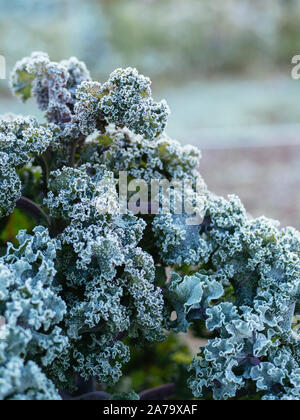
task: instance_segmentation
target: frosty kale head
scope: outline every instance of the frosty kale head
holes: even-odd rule
[[[191,364],[189,385],[196,398],[228,399],[242,397],[273,400],[299,400],[300,376],[299,326],[300,292],[299,272],[300,262],[300,234],[291,228],[280,230],[278,223],[264,217],[251,219],[238,197],[219,198],[207,190],[198,171],[200,152],[192,146],[182,146],[165,133],[169,110],[165,101],[155,102],[152,97],[150,80],[131,68],[115,70],[105,83],[93,81],[85,65],[74,58],[56,63],[43,53],[35,53],[17,63],[12,74],[11,83],[13,92],[24,101],[33,96],[47,121],[41,125],[34,117],[5,116],[0,121],[0,253],[0,399],[58,399],[76,389],[78,375],[85,380],[96,377],[102,387],[119,382],[124,364],[129,361],[131,346],[164,340],[165,331],[187,332],[190,326],[204,326],[210,333],[209,340]],[[187,183],[188,201],[200,223],[190,224],[187,209],[178,212],[173,201],[169,213],[160,208],[154,214],[136,215],[119,205],[119,172],[126,172],[128,183],[139,178],[148,188],[154,180],[168,182],[167,194],[175,200],[183,195],[172,190],[172,182]],[[29,234],[22,230],[18,235],[19,246],[8,241],[14,240],[11,227],[16,217],[14,210],[21,202],[33,218],[39,218],[38,225]],[[146,195],[146,206],[152,208],[152,196]],[[125,396],[136,400],[137,394],[132,392]],[[178,316],[170,320],[173,312]],[[170,268],[174,273],[168,278]]]
[[[125,69],[119,69],[112,73],[108,81],[102,85],[96,82],[84,82],[79,88],[77,94],[79,101],[76,105],[76,112],[78,117],[82,122],[80,123],[83,134],[90,134],[103,119],[106,123],[111,123],[121,127],[125,126],[136,134],[142,135],[147,139],[152,139],[159,136],[164,130],[166,126],[169,113],[169,109],[165,101],[158,103],[153,101],[150,87],[151,83],[149,79],[139,74],[136,69],[129,68]]]
[[[165,101],[158,103],[153,101],[151,96],[150,79],[139,74],[136,69],[128,68],[126,69],[118,69],[113,72],[108,80],[102,87],[99,93],[100,97],[100,108],[109,123],[127,127],[137,134],[141,134],[147,139],[151,139],[160,135],[165,129],[169,112],[168,106]]]
[[[46,111],[46,116],[50,122],[65,123],[72,121],[72,107],[75,102],[76,88],[83,81],[91,79],[89,73],[83,63],[74,58],[58,63],[50,61],[48,55],[40,52],[31,54],[31,57],[25,58],[16,64],[11,77],[11,85],[14,93],[24,101],[33,96],[36,100],[39,107],[42,111]]]

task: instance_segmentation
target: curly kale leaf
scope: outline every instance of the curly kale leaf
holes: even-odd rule
[[[173,323],[175,331],[182,332],[186,332],[191,322],[195,319],[205,319],[208,308],[210,308],[211,302],[223,297],[224,291],[222,285],[205,274],[198,273],[191,276],[185,276],[183,280],[178,274],[173,274],[172,279],[168,287],[167,298],[172,308],[176,311],[177,317],[176,321]]]
[[[192,320],[205,320],[207,329],[213,332],[216,338],[209,340],[191,366],[192,375],[189,384],[195,396],[205,398],[211,391],[215,399],[226,399],[246,395],[250,396],[251,390],[263,399],[299,399],[299,391],[295,386],[299,372],[299,335],[293,328],[293,321],[299,299],[299,268],[300,262],[299,233],[290,228],[279,231],[278,224],[265,218],[250,219],[238,199],[231,196],[228,201],[211,195],[205,215],[207,228],[200,231],[199,237],[207,243],[211,252],[208,259],[199,258],[198,264],[203,268],[199,274],[185,277],[174,276],[168,288],[169,307],[177,312],[177,319],[173,324],[173,328],[185,331]],[[207,289],[214,281],[214,290],[221,289],[207,305],[199,305],[204,285]],[[232,286],[234,291],[234,300],[225,302],[221,292],[224,288],[225,293]]]
[[[68,335],[71,341],[70,364],[65,374],[70,376],[78,371],[86,380],[92,375],[97,375],[99,382],[116,382],[120,378],[122,365],[129,360],[129,348],[120,341],[124,335],[150,341],[163,339],[163,302],[161,290],[154,287],[155,271],[152,257],[143,251],[138,245],[143,235],[145,222],[130,214],[120,214],[116,211],[117,207],[116,183],[108,172],[96,171],[84,166],[77,169],[67,168],[51,174],[49,186],[50,190],[46,202],[52,216],[64,220],[65,224],[58,237],[63,247],[58,256],[58,262],[60,269],[58,276],[60,283],[64,285],[64,295],[68,308],[68,314],[65,321]],[[109,195],[112,212],[102,213],[99,209],[98,201],[102,202],[104,192],[101,187],[102,183],[110,186]]]
[[[22,186],[16,170],[30,162],[31,159],[45,152],[52,142],[52,132],[48,129],[39,125],[36,119],[32,117],[15,117],[11,116],[0,119],[0,217],[4,216],[12,212],[15,206],[16,202],[21,196]]]
[[[39,107],[42,111],[46,111],[46,116],[50,122],[59,123],[67,123],[72,121],[72,108],[75,102],[76,88],[82,81],[91,79],[84,63],[80,62],[73,57],[60,63],[52,62],[47,54],[40,52],[35,52],[29,57],[25,58],[16,64],[11,76],[11,84],[13,92],[24,101],[33,96],[36,100]]]
[[[121,127],[125,126],[132,131],[137,134],[143,135],[146,139],[152,139],[158,137],[164,130],[166,126],[169,113],[169,109],[165,101],[157,102],[153,101],[151,94],[151,83],[149,79],[139,74],[137,70],[132,68],[118,69],[111,74],[108,81],[102,85],[96,82],[85,82],[78,88],[78,97],[79,101],[76,105],[76,112],[78,117],[81,122],[81,129],[83,133],[87,135],[92,133],[97,126],[97,119],[103,120]]]
[[[291,331],[283,330],[281,326],[281,316],[275,304],[264,301],[264,312],[255,310],[249,307],[237,308],[228,302],[220,304],[208,310],[207,328],[217,331],[218,337],[209,341],[205,348],[200,349],[200,354],[194,360],[190,368],[192,375],[189,380],[189,384],[195,396],[203,397],[212,391],[215,399],[224,399],[233,398],[242,395],[249,395],[249,390],[253,388],[264,399],[299,399],[300,394],[296,379],[299,374],[299,338]],[[263,315],[268,310],[268,316]]]
[[[107,169],[114,173],[117,179],[119,176],[119,172],[124,171],[128,172],[128,176],[134,179],[142,179],[150,185],[152,179],[166,179],[170,180],[175,179],[196,179],[201,177],[197,169],[200,163],[201,154],[199,150],[192,146],[182,146],[175,140],[170,139],[166,134],[161,135],[155,142],[147,140],[140,136],[132,134],[128,129],[117,128],[110,124],[106,129],[105,134],[88,140],[82,152],[81,159],[82,163],[98,165],[103,165]]]
[[[4,321],[0,331],[0,399],[37,399],[60,399],[53,381],[59,380],[50,373],[57,359],[67,352],[69,342],[60,325],[66,314],[67,306],[58,294],[58,290],[54,283],[56,271],[54,264],[56,252],[60,247],[59,241],[50,239],[47,230],[41,227],[35,227],[33,237],[22,230],[18,236],[20,244],[16,249],[9,243],[6,255],[0,259],[0,313]]]

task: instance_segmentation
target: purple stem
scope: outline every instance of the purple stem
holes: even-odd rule
[[[16,205],[17,208],[28,212],[34,217],[40,219],[40,218],[44,218],[47,222],[48,226],[50,226],[51,222],[49,216],[35,203],[31,200],[27,198],[22,196],[17,202]]]
[[[174,394],[175,394],[176,390],[175,384],[171,383],[164,385],[152,389],[146,390],[140,393],[140,399],[143,400],[164,400],[170,397]]]

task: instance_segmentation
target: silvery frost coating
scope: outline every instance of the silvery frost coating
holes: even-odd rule
[[[19,246],[0,243],[0,318],[6,324],[0,327],[0,399],[57,399],[76,388],[74,377],[79,375],[84,379],[96,377],[100,386],[115,384],[122,376],[122,367],[130,358],[131,346],[164,340],[166,329],[186,333],[191,326],[205,323],[212,336],[190,367],[189,384],[196,398],[216,398],[299,399],[299,338],[298,331],[299,299],[300,235],[291,228],[280,230],[278,224],[265,218],[251,219],[237,197],[219,198],[208,191],[198,171],[200,152],[192,146],[182,146],[164,132],[169,111],[165,101],[158,103],[151,98],[150,81],[132,68],[115,70],[105,84],[92,81],[86,66],[75,58],[56,63],[43,53],[34,53],[16,64],[11,80],[13,92],[24,101],[33,96],[46,117],[46,124],[40,124],[32,117],[5,116],[0,123],[0,239],[14,220],[14,206],[21,195],[30,192],[27,209],[39,214],[39,225],[30,234],[23,231],[18,234]],[[177,215],[175,201],[183,195],[169,185],[166,189],[173,201],[167,214],[159,207],[153,214],[136,215],[123,209],[118,198],[120,172],[127,172],[127,183],[141,178],[149,189],[145,205],[152,210],[151,181],[177,181],[186,188],[188,199],[200,223],[188,224],[191,215],[186,209]],[[169,266],[173,272],[169,283],[167,273]],[[176,321],[170,321],[173,310],[177,315]],[[128,190],[128,197],[132,198],[136,191]]]

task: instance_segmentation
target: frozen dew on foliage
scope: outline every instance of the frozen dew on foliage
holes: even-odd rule
[[[300,235],[293,228],[280,229],[279,224],[266,218],[251,219],[237,196],[217,197],[206,188],[198,170],[201,153],[193,146],[183,146],[168,137],[165,131],[169,110],[165,101],[155,102],[152,97],[150,80],[131,68],[115,70],[105,83],[93,81],[85,65],[74,57],[56,64],[45,53],[34,53],[16,64],[11,77],[12,91],[24,102],[32,96],[45,114],[45,122],[41,124],[33,117],[7,115],[0,119],[0,207],[1,233],[8,223],[21,196],[26,196],[27,210],[39,215],[39,223],[30,234],[21,229],[13,245],[6,240],[0,254],[0,399],[61,399],[60,390],[75,391],[75,374],[87,379],[96,377],[100,386],[117,384],[122,375],[122,368],[130,359],[131,341],[143,345],[164,340],[166,331],[187,332],[191,325],[202,323],[213,334],[190,365],[188,384],[196,398],[224,399],[246,397],[251,399],[296,400],[300,397],[299,299]],[[120,210],[118,198],[118,180],[120,172],[127,172],[128,181],[141,178],[149,188],[153,180],[189,182],[189,195],[202,222],[189,225],[187,212],[178,215],[172,205],[169,212],[144,215]],[[170,267],[173,273],[169,284],[165,273]],[[203,183],[200,195],[196,183]],[[174,310],[178,316],[170,321]],[[132,400],[138,396],[131,392]]]

